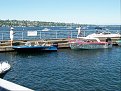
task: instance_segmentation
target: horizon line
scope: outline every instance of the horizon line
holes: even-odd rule
[[[121,27],[121,24],[98,24],[90,23],[92,24],[88,23],[82,23],[70,22],[64,22],[52,21],[46,21],[34,20],[21,19],[0,19],[1,20],[5,21],[6,20],[10,20],[10,21],[14,20],[21,21],[29,21],[33,22],[36,21],[43,22],[47,22],[60,23],[64,23],[71,24],[75,24],[88,25],[120,25]]]

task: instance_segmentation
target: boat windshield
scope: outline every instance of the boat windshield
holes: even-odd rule
[[[87,41],[95,41],[99,42],[101,41],[97,38],[88,38],[86,37],[82,40]]]

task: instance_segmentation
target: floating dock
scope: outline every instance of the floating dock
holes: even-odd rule
[[[57,44],[58,45],[58,49],[65,48],[69,48],[69,44],[68,43],[69,39],[68,38],[65,38],[61,39],[52,39],[40,40],[42,39],[38,40],[14,40],[13,45],[23,45],[27,42],[31,42],[34,46],[35,42],[38,42],[39,44],[44,43],[50,43]],[[6,41],[8,40],[4,41],[1,41],[0,44],[0,52],[10,52],[15,50],[11,48],[13,47],[10,46],[10,41]],[[116,42],[117,40],[121,39],[121,38],[111,38],[112,40],[113,45],[117,45]],[[102,41],[103,41],[107,40],[104,38],[99,39]],[[71,40],[75,39],[76,38],[71,38]]]

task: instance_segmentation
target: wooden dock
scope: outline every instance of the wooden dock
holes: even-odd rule
[[[14,48],[13,50],[11,46],[0,46],[0,52],[9,52],[14,51]]]
[[[23,45],[27,42],[32,42],[30,43],[34,45],[36,41],[37,42],[40,44],[45,43],[50,43],[57,44],[58,45],[58,49],[65,48],[69,48],[69,44],[68,43],[69,39],[67,38],[63,39],[65,38],[61,39],[53,39],[39,40],[14,40],[13,45]],[[10,52],[15,50],[11,48],[13,47],[10,46],[10,41],[6,41],[8,40],[4,41],[1,41],[0,44],[0,52]],[[117,40],[121,39],[121,38],[110,38],[112,39],[112,43],[115,45],[117,45],[116,42]],[[99,40],[104,41],[106,40],[106,38],[102,38]]]

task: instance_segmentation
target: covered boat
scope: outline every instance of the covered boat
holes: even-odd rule
[[[9,63],[8,65],[8,62],[1,62],[0,65],[0,77],[3,78],[5,74],[9,71],[11,67]]]
[[[48,45],[44,43],[45,44],[40,45],[36,43],[36,45],[31,45],[30,41],[29,43],[28,41],[25,45],[15,46],[12,47],[15,51],[20,52],[34,52],[47,51],[57,51],[57,46],[53,45]]]
[[[97,38],[90,38],[86,37],[82,37],[74,40],[69,41],[69,44],[71,49],[98,49],[107,48],[111,48],[112,46],[111,40],[110,39],[106,39],[108,40],[102,42]]]

